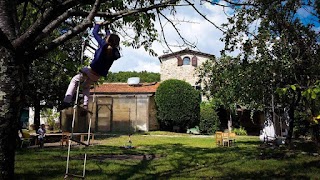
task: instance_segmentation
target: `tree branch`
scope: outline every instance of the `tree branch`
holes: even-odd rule
[[[0,28],[0,37],[1,41],[0,42],[0,46],[6,47],[7,48],[11,50],[14,50],[14,48],[11,43],[10,41],[2,30]]]
[[[26,48],[26,47],[30,48],[30,45],[32,42],[38,35],[47,25],[48,24],[55,19],[62,13],[69,9],[78,5],[78,4],[85,3],[83,2],[88,3],[84,0],[68,0],[64,2],[52,7],[48,7],[44,12],[37,20],[35,23],[26,30],[24,34],[17,38],[12,42],[13,46],[17,48],[18,47],[22,48],[22,47]]]
[[[96,0],[94,4],[92,9],[86,18],[83,22],[76,26],[71,30],[70,30],[66,33],[55,39],[49,44],[46,46],[40,49],[36,50],[36,51],[33,56],[36,55],[36,56],[40,56],[50,51],[68,40],[75,36],[89,27],[92,26],[92,23],[96,13],[100,5],[100,0]]]
[[[237,2],[229,0],[223,0],[226,2],[234,6],[256,6],[256,5],[249,3],[240,3],[239,1]],[[216,5],[225,7],[229,7],[231,6],[227,6],[219,3],[212,2],[212,0],[202,0],[200,1],[204,1],[209,3],[213,5]]]
[[[168,0],[162,3],[150,6],[137,9],[125,10],[110,14],[111,13],[104,13],[100,12],[99,14],[97,11],[97,6],[95,6],[89,14],[87,12],[79,11],[71,11],[69,15],[74,15],[76,14],[82,16],[87,15],[86,21],[83,22],[59,37],[53,40],[51,43],[44,47],[40,49],[36,50],[37,53],[33,53],[32,57],[33,56],[39,52],[39,56],[40,54],[44,54],[55,48],[76,35],[92,25],[93,18],[96,16],[100,16],[103,17],[108,18],[107,23],[111,23],[126,16],[130,16],[130,15],[155,9],[165,7],[171,6],[175,6],[176,4],[175,3],[179,0]],[[59,20],[56,21],[57,24],[49,24],[51,25],[47,27],[47,34],[51,28],[52,30],[52,27],[57,25]]]
[[[157,10],[157,12],[159,23],[161,28],[161,32],[164,39],[164,41],[168,49],[173,53],[173,52],[168,43],[164,34],[163,26],[161,21],[160,14],[159,10]],[[159,58],[160,62],[161,62],[161,61]]]
[[[166,7],[171,6],[177,6],[176,3],[179,0],[168,0],[161,3],[152,5],[152,6],[136,9],[127,10],[119,11],[115,13],[110,14],[106,13],[105,12],[105,17],[110,18],[112,19],[111,23],[112,22],[121,18],[127,16],[141,12],[146,12],[150,10]],[[103,14],[99,13],[97,14],[103,17]]]
[[[177,33],[184,43],[185,44],[192,47],[193,48],[195,47],[194,43],[192,43],[190,42],[181,35],[180,30],[177,29],[174,23],[163,14],[160,12],[158,13],[163,16],[172,26],[176,31]]]
[[[66,20],[70,17],[75,14],[76,11],[72,9],[70,9],[58,17],[43,29],[41,33],[39,33],[39,34],[33,42],[33,46],[34,45],[38,43],[43,39],[56,28]]]
[[[214,23],[211,21],[203,14],[194,6],[195,5],[190,2],[191,1],[185,0],[190,6],[192,6],[195,11],[206,20],[211,24],[222,32],[224,32],[224,30],[223,30]]]

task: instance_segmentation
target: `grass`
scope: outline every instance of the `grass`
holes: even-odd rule
[[[311,153],[318,151],[314,147],[297,144],[295,150],[288,150],[284,148],[262,148],[261,144],[256,136],[238,136],[236,146],[234,147],[217,147],[212,136],[193,136],[185,134],[153,132],[146,134],[140,134],[132,135],[131,139],[133,143],[134,149],[119,148],[128,142],[128,136],[118,134],[100,139],[100,145],[96,145],[85,148],[78,146],[71,148],[70,173],[82,175],[83,162],[83,158],[85,151],[87,153],[86,174],[86,179],[117,179],[121,180],[126,179],[276,179],[318,179],[320,171],[320,157]],[[17,151],[16,158],[15,171],[17,179],[62,179],[64,175],[66,166],[67,147],[51,147],[53,148],[35,149],[24,149]]]

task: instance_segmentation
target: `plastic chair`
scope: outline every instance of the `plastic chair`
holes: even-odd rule
[[[28,148],[31,144],[32,139],[30,133],[27,129],[22,129],[22,137],[20,138],[21,140],[21,148],[22,148],[24,144],[28,144],[27,145]]]

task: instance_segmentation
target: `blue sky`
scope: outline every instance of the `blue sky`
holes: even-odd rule
[[[173,16],[168,16],[169,18],[174,20],[175,23],[179,23],[175,26],[180,30],[181,35],[189,41],[195,43],[197,47],[192,50],[194,50],[215,55],[216,57],[220,57],[220,51],[223,49],[224,43],[220,41],[223,33],[216,28],[201,16],[191,7],[181,6],[183,7],[177,7],[177,13]],[[150,56],[143,48],[137,49],[121,46],[122,50],[121,51],[122,56],[119,60],[115,61],[110,70],[111,72],[128,71],[137,71],[160,72],[160,63],[158,57]],[[200,1],[193,1],[197,9],[205,15],[211,21],[217,25],[227,22],[227,14],[231,14],[230,9],[224,9],[220,6],[212,5],[209,3],[204,3],[200,6]],[[167,40],[169,44],[181,44],[181,39],[168,22],[164,29]],[[163,55],[168,49],[164,43],[154,42],[152,48],[159,56]],[[302,20],[305,24],[313,20],[310,16],[309,10],[302,9],[298,13],[298,15]],[[181,48],[175,47],[170,48],[174,51],[178,51],[186,48],[186,46]],[[160,31],[159,23],[156,21],[156,28]],[[319,24],[316,24],[315,28],[319,30]],[[165,19],[161,22],[165,25]],[[222,3],[223,1],[218,2]]]
[[[219,56],[220,51],[223,47],[223,43],[218,39],[222,37],[222,33],[211,24],[202,17],[195,12],[191,7],[181,7],[177,8],[177,12],[174,17],[170,16],[170,19],[180,20],[189,22],[182,22],[177,25],[177,28],[181,30],[181,34],[189,41],[195,43],[197,47],[195,50]],[[128,47],[122,47],[122,56],[119,60],[115,61],[113,65],[110,70],[111,72],[128,71],[137,71],[160,72],[160,63],[158,57],[154,57],[145,52],[143,48],[139,49],[135,49]],[[211,21],[219,25],[222,23],[226,22],[226,16],[221,7],[216,6],[206,3],[201,6],[199,1],[195,1],[196,6]],[[174,29],[168,24],[166,24],[165,29],[166,38],[169,42],[169,44],[176,44],[181,41]],[[163,55],[165,51],[168,51],[168,48],[162,43],[155,42],[152,47],[159,56]],[[174,51],[178,51],[186,48],[187,47],[180,48],[174,47],[170,47]],[[159,26],[156,28],[160,30]]]

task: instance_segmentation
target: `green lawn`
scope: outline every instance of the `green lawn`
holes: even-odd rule
[[[70,167],[70,173],[75,174],[82,174],[83,163],[82,158],[87,151],[86,175],[86,179],[117,179],[121,180],[126,179],[272,179],[277,178],[284,179],[318,179],[320,172],[320,156],[312,153],[318,151],[306,143],[303,145],[297,144],[294,150],[287,150],[283,148],[262,148],[257,136],[245,136],[237,137],[237,142],[235,147],[217,147],[212,136],[205,137],[201,136],[196,137],[184,134],[168,133],[164,136],[158,132],[154,132],[149,135],[133,135],[131,139],[133,143],[134,149],[125,149],[120,147],[125,145],[128,140],[128,136],[121,135],[111,136],[100,140],[101,145],[96,145],[85,148],[78,146],[72,147]],[[18,150],[16,154],[16,160],[15,171],[17,179],[63,179],[66,165],[67,147],[51,147],[53,148],[35,149],[26,149]]]

